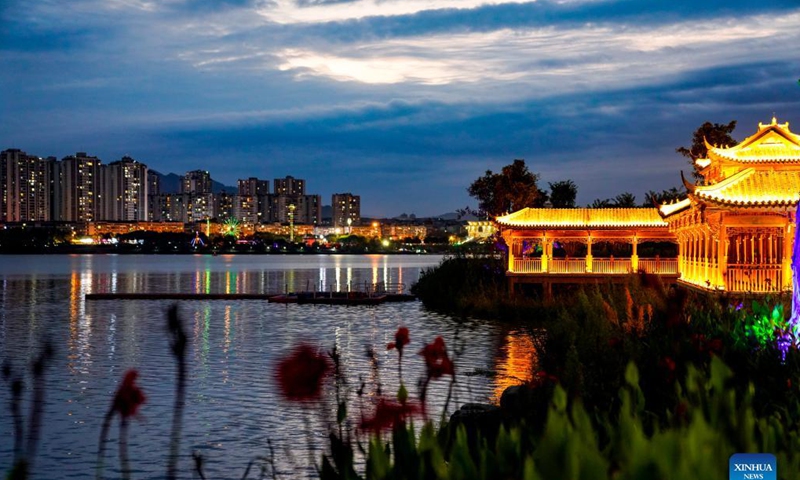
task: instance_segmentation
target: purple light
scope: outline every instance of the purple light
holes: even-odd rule
[[[800,227],[800,203],[799,201],[795,214],[795,234],[793,250],[792,265],[793,288],[792,299],[792,309],[789,321],[789,334],[793,335],[796,345],[800,337],[800,240],[798,230]]]

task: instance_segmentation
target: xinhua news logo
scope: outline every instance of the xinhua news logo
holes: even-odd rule
[[[776,457],[772,454],[761,453],[755,454],[738,453],[731,456],[729,460],[729,480],[777,480],[777,466]]]

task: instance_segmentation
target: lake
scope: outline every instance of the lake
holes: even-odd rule
[[[138,368],[139,382],[147,397],[138,417],[131,422],[129,448],[134,478],[164,478],[174,391],[175,362],[170,355],[164,313],[173,302],[152,300],[84,301],[85,293],[131,292],[275,293],[297,290],[349,290],[376,283],[413,285],[423,269],[439,264],[441,256],[361,255],[243,255],[197,256],[136,255],[57,255],[49,256],[0,256],[0,356],[26,377],[23,416],[27,425],[31,385],[28,366],[47,338],[55,347],[55,355],[46,372],[46,400],[42,433],[32,479],[93,477],[101,423],[125,370]],[[325,390],[322,406],[311,411],[283,401],[272,378],[276,362],[300,341],[328,350],[337,346],[349,384],[350,411],[356,423],[361,409],[367,414],[379,391],[392,396],[398,389],[397,353],[386,349],[399,325],[408,326],[412,341],[403,360],[403,377],[412,397],[418,393],[417,380],[425,370],[418,350],[441,334],[455,359],[458,382],[448,412],[464,402],[496,402],[503,388],[529,376],[537,359],[531,337],[524,331],[491,323],[457,319],[425,310],[419,302],[385,304],[373,307],[274,304],[253,300],[177,301],[189,339],[189,377],[180,462],[181,478],[193,478],[191,452],[203,453],[208,478],[240,478],[249,461],[274,449],[277,470],[283,478],[309,477],[309,449],[317,458],[326,441],[327,427],[336,418],[332,387]],[[0,469],[6,473],[13,460],[13,426],[8,383],[4,381],[0,401]],[[438,379],[430,387],[429,410],[438,417],[444,406],[448,382]],[[118,477],[115,422],[106,454],[106,478]],[[377,351],[378,369],[373,369],[366,353],[368,346]],[[354,393],[362,381],[366,385],[364,397],[358,399]]]

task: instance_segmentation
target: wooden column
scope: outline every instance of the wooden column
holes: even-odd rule
[[[508,258],[507,271],[514,272],[514,245],[515,239],[512,233],[502,235],[506,243],[508,251]]]
[[[710,281],[709,270],[710,257],[709,250],[709,236],[707,231],[703,231],[703,259],[704,265],[703,278],[703,282]],[[710,283],[706,283],[707,287]]]
[[[787,223],[784,228],[782,257],[782,281],[784,290],[791,290],[793,287],[793,279],[792,264],[793,248],[796,234],[798,233],[794,231],[793,215],[789,215],[787,219]]]
[[[551,247],[550,240],[546,234],[542,237],[542,249],[541,268],[542,272],[549,272],[549,260],[551,252]]]
[[[587,244],[586,267],[586,272],[591,273],[593,268],[592,243],[592,237],[590,232],[588,237]]]
[[[727,274],[727,265],[729,242],[727,235],[727,230],[725,226],[721,224],[719,234],[718,262],[719,280],[719,284],[727,290],[726,280]]]
[[[638,247],[638,235],[634,234],[632,241],[632,249],[631,264],[631,268],[632,272],[638,272],[638,259],[639,261],[637,245]]]

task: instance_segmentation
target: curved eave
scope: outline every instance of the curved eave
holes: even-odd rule
[[[515,223],[508,223],[496,222],[501,226],[516,229],[552,229],[575,230],[613,230],[631,228],[668,228],[667,222],[661,223],[619,224],[559,224],[555,223],[551,224]]]
[[[672,215],[680,212],[690,207],[691,205],[691,201],[688,197],[678,202],[670,204],[663,204],[658,206],[658,210],[663,219]]]
[[[745,156],[729,155],[718,153],[715,155],[720,159],[731,162],[747,164],[769,164],[773,163],[777,164],[796,163],[800,163],[800,153],[794,156],[776,157]]]
[[[702,170],[709,166],[712,162],[711,160],[707,158],[702,158],[704,159],[696,159],[694,163],[700,170]]]
[[[689,193],[693,193],[696,189],[696,185],[688,181],[685,177],[682,170],[681,169],[680,176],[681,174],[681,179],[684,186]]]
[[[781,199],[747,200],[740,200],[721,198],[700,194],[696,196],[703,201],[729,207],[750,207],[754,208],[765,207],[794,207],[800,200],[800,195],[793,198]]]

